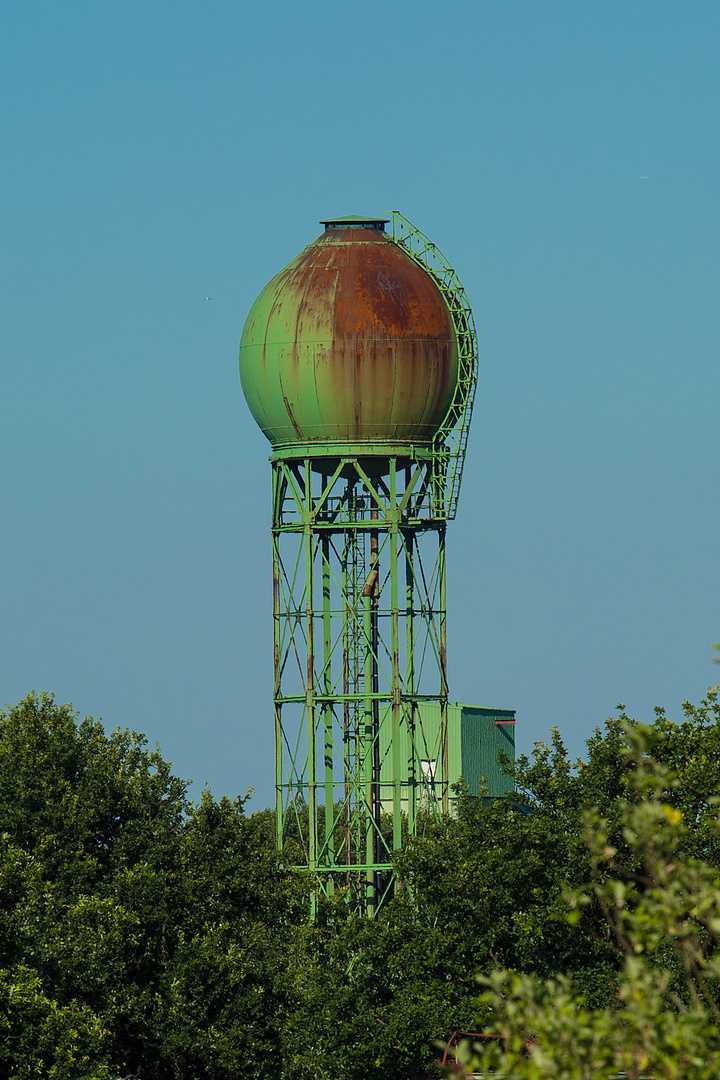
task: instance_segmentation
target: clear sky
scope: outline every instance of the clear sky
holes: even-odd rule
[[[476,312],[481,350],[481,377],[458,517],[448,529],[450,684],[453,699],[517,710],[518,746],[526,751],[556,723],[575,753],[621,700],[639,720],[663,703],[672,715],[718,677],[709,645],[720,638],[719,237],[720,6],[716,0],[393,0],[357,2],[198,0],[23,0],[0,8],[1,455],[0,701],[15,702],[31,689],[51,691],[83,713],[144,732],[181,775],[224,795],[256,788],[255,809],[272,798],[269,448],[243,402],[237,371],[237,344],[248,307],[265,282],[320,232],[320,217],[398,208],[436,241],[459,272]]]

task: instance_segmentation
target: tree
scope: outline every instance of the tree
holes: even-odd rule
[[[182,916],[173,953],[168,959],[160,988],[161,1002],[162,1055],[172,1066],[172,1076],[208,1077],[217,1080],[267,1076],[272,1062],[279,1060],[280,1029],[288,1017],[288,994],[285,973],[304,914],[305,885],[295,872],[283,870],[268,838],[266,815],[245,816],[243,799],[214,801],[207,790],[189,813],[180,847],[180,896],[177,903]]]
[[[149,752],[144,737],[121,729],[106,735],[100,722],[87,718],[79,722],[70,706],[56,704],[50,695],[31,695],[0,718],[0,1000],[8,1004],[4,1029],[0,1026],[0,1061],[12,1077],[51,1076],[61,1080],[87,1080],[142,1068],[143,1080],[167,1080],[188,1075],[222,1077],[266,1075],[268,1048],[278,1044],[277,1020],[284,998],[274,990],[286,962],[289,935],[300,918],[296,877],[283,871],[267,843],[264,821],[245,817],[243,800],[214,802],[207,792],[196,806],[157,749]]]
[[[174,892],[177,850],[186,806],[185,783],[175,778],[157,750],[147,751],[143,737],[119,730],[106,737],[101,724],[89,718],[78,723],[70,706],[57,706],[51,696],[32,694],[0,718],[0,834],[3,860],[10,872],[3,875],[0,902],[3,929],[0,962],[8,986],[33,987],[34,1003],[56,1027],[59,1047],[78,1019],[94,1033],[88,1059],[100,1070],[111,1062],[133,1068],[153,1052],[157,981],[164,954],[168,912],[167,897]],[[58,1076],[76,1077],[75,1066],[59,1066]],[[18,1068],[24,1059],[17,1042],[6,1041],[18,1058]],[[39,1071],[57,1066],[42,1059]]]
[[[477,993],[471,974],[466,981],[453,970],[452,945],[439,927],[429,930],[417,921],[409,905],[394,904],[378,922],[348,913],[341,900],[324,914],[325,921],[301,927],[288,968],[289,1007],[282,1030],[283,1077],[287,1080],[385,1080],[386,1076],[411,1077],[421,1076],[429,1061],[437,1055],[434,1044],[439,1032],[450,1030],[457,1021],[472,1023],[477,1015]]]
[[[710,1080],[716,1076],[720,1047],[720,878],[716,855],[718,797],[704,793],[704,802],[714,807],[712,828],[703,811],[701,835],[714,834],[707,849],[714,862],[687,853],[697,847],[698,823],[694,798],[688,800],[687,775],[693,759],[684,759],[680,771],[667,767],[661,757],[677,758],[677,746],[689,735],[716,738],[719,718],[716,689],[698,710],[686,705],[686,722],[673,731],[661,712],[651,728],[625,723],[624,773],[629,796],[619,801],[616,824],[596,809],[585,810],[582,830],[592,862],[588,887],[566,892],[566,923],[572,927],[580,924],[589,910],[599,910],[623,960],[605,1006],[592,1007],[571,973],[550,979],[498,970],[482,978],[485,1004],[493,1011],[493,1029],[503,1041],[462,1047],[460,1061],[472,1071],[499,1070],[509,1080],[607,1080],[621,1071],[631,1080],[658,1074],[666,1080]],[[613,840],[619,823],[625,850],[621,851]],[[692,811],[689,821],[681,806],[689,804]]]

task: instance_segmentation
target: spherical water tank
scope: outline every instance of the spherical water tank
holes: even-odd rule
[[[257,298],[247,318],[240,343],[240,373],[244,393],[253,416],[274,447],[319,443],[381,444],[372,453],[382,452],[382,443],[429,443],[446,415],[458,379],[457,338],[446,302],[432,277],[384,232],[384,219],[346,218],[323,222],[326,231],[268,283]]]

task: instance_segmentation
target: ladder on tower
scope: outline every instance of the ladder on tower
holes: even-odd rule
[[[458,347],[458,378],[453,397],[447,412],[434,439],[434,470],[435,512],[437,517],[447,520],[455,518],[457,507],[478,375],[478,354],[477,337],[474,319],[466,293],[457,273],[437,246],[398,211],[390,211],[392,222],[392,240],[431,276],[440,290],[447,304],[456,334]]]

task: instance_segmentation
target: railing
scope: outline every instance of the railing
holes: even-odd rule
[[[448,306],[456,334],[458,347],[458,379],[450,406],[434,440],[434,490],[435,516],[444,519],[453,519],[456,513],[478,374],[478,350],[475,323],[466,293],[456,272],[436,245],[398,211],[390,211],[392,222],[392,238],[412,259],[426,270],[437,284]]]

